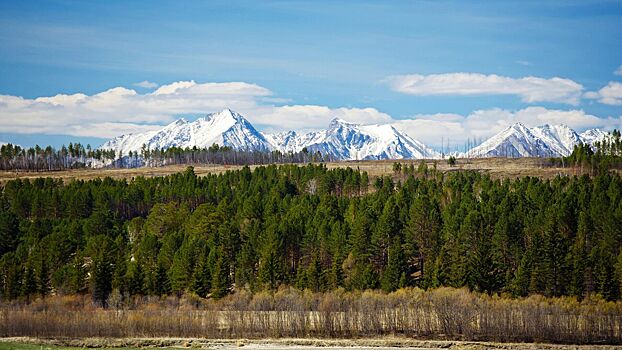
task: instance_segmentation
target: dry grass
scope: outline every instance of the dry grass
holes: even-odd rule
[[[552,178],[558,175],[573,175],[577,173],[574,169],[553,167],[549,166],[547,159],[537,158],[487,158],[483,159],[459,159],[455,167],[450,167],[445,160],[426,160],[429,169],[436,163],[438,171],[447,172],[466,170],[477,171],[489,174],[494,178],[513,178],[527,176],[533,176],[543,178]],[[42,177],[62,178],[64,180],[80,179],[87,180],[108,177],[119,179],[124,178],[128,179],[139,176],[151,177],[168,175],[183,171],[188,165],[172,165],[155,168],[117,169],[83,169],[60,171],[25,172],[5,171],[0,172],[0,183],[19,178],[24,179],[31,179]],[[349,167],[366,171],[373,177],[384,175],[393,175],[393,160],[384,160],[382,161],[348,161],[327,163],[327,168],[340,168]],[[235,165],[194,165],[195,173],[200,176],[210,173],[220,173],[230,170],[239,169],[243,166]],[[414,164],[415,168],[420,164],[421,160],[401,160],[403,164]]]
[[[370,349],[466,349],[478,349],[532,350],[536,349],[557,350],[575,349],[580,350],[598,350],[621,349],[617,346],[601,345],[569,345],[534,343],[503,343],[458,341],[424,340],[395,336],[354,339],[305,339],[299,338],[267,339],[215,339],[193,338],[104,338],[58,339],[24,337],[0,338],[0,350],[75,350],[89,348],[109,349],[120,348],[128,350],[145,348],[156,349],[177,349],[181,348],[202,349],[219,349],[223,350],[243,348],[257,350],[315,350],[322,348],[363,350]]]

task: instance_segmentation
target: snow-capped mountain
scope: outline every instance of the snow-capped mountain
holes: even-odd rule
[[[598,141],[603,141],[607,136],[608,138],[609,133],[596,128],[595,129],[591,129],[587,130],[580,134],[581,139],[583,143],[590,144],[590,145]]]
[[[541,139],[536,136],[532,130],[521,123],[517,123],[505,129],[487,140],[478,146],[473,148],[467,152],[466,157],[549,157],[555,155],[549,146]]]
[[[473,148],[460,156],[473,157],[550,157],[567,156],[571,154],[575,145],[582,143],[591,144],[606,137],[607,133],[597,129],[588,130],[580,135],[572,129],[564,124],[556,125],[551,125],[547,124],[540,126],[530,128],[521,123],[516,123],[493,136],[478,146]]]
[[[304,148],[310,145],[318,136],[322,132],[299,133],[295,131],[287,131],[285,132],[270,134],[266,133],[264,135],[273,148],[282,152],[299,152]]]
[[[579,135],[571,128],[564,124],[554,125],[547,124],[536,127],[530,129],[533,134],[544,142],[555,155],[567,156],[571,154],[575,145],[584,142]]]
[[[403,159],[436,158],[440,155],[430,148],[395,129],[392,125],[362,125],[350,123],[335,118],[330,124],[328,129],[312,136],[309,147],[313,151],[319,151],[324,154],[328,154],[339,159],[359,160],[370,159]]]
[[[334,159],[347,160],[390,159],[405,159],[438,158],[439,154],[418,141],[400,132],[389,124],[381,125],[362,125],[348,122],[336,118],[331,121],[327,130],[302,134],[294,132],[289,132],[265,136],[275,148],[285,152],[290,151],[296,152],[306,148],[311,152],[319,152],[329,156]]]
[[[189,122],[182,118],[170,124],[159,130],[141,133],[123,135],[112,139],[100,146],[101,149],[113,149],[119,154],[127,155],[130,151],[139,153],[144,144],[148,149],[164,149],[172,147],[179,147],[183,148],[190,147],[206,148],[216,144],[240,150],[267,151],[272,149],[271,145],[262,134],[255,129],[249,121],[239,114],[228,109],[219,112],[210,114],[193,122]]]
[[[215,144],[232,147],[239,150],[297,152],[307,148],[309,152],[319,152],[333,159],[346,160],[419,158],[437,158],[439,154],[421,143],[400,132],[390,125],[362,125],[351,123],[335,118],[326,130],[306,133],[291,131],[274,134],[261,134],[241,115],[228,109],[217,113],[210,114],[193,122],[181,118],[159,130],[149,132],[123,135],[112,139],[100,146],[101,149],[114,149],[117,154],[128,155],[130,151],[139,153],[144,146],[149,149],[165,149],[171,147],[192,147],[205,148]]]
[[[340,160],[403,159],[440,158],[439,153],[396,129],[390,124],[361,125],[334,118],[325,130],[303,133],[292,131],[271,134],[258,132],[247,119],[238,113],[226,109],[220,112],[210,114],[193,122],[181,118],[157,131],[123,135],[112,139],[102,145],[100,149],[114,149],[117,154],[128,155],[130,151],[140,153],[144,145],[149,149],[164,149],[172,147],[191,147],[206,148],[214,144],[231,147],[237,150],[299,152],[306,148],[311,153],[319,152],[333,159]],[[566,156],[572,153],[574,146],[580,143],[591,144],[604,138],[609,134],[598,129],[587,130],[580,135],[566,125],[544,125],[530,128],[521,123],[516,123],[465,153],[455,154],[459,157],[549,157]]]

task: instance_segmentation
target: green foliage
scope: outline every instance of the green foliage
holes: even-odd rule
[[[570,156],[552,160],[558,165],[575,167],[579,169],[580,173],[587,173],[594,174],[605,173],[612,169],[622,169],[622,138],[619,130],[614,130],[603,139],[595,142],[593,145],[583,144],[576,145]]]
[[[457,161],[455,156],[450,156],[447,161],[448,165],[452,167],[456,165]]]
[[[536,178],[496,181],[476,172],[453,172],[443,175],[421,161],[416,172],[413,164],[400,166],[400,183],[389,177],[369,178],[369,174],[350,169],[328,169],[322,165],[295,166],[291,165],[249,168],[198,177],[192,168],[172,176],[126,180],[105,179],[65,182],[50,179],[16,180],[3,183],[0,194],[0,297],[4,300],[27,299],[52,294],[90,293],[96,303],[103,306],[114,288],[127,295],[159,295],[192,293],[202,297],[222,298],[234,290],[276,290],[282,285],[293,285],[313,291],[379,289],[390,291],[409,286],[432,288],[441,286],[466,287],[479,292],[585,297],[596,293],[609,300],[619,299],[622,280],[622,179],[615,173],[545,180]]]

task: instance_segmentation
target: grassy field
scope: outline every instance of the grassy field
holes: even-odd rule
[[[484,159],[459,159],[455,167],[450,167],[445,160],[434,161],[430,160],[426,161],[430,169],[435,163],[439,171],[447,172],[465,170],[477,171],[490,174],[494,178],[513,178],[527,176],[534,176],[544,178],[552,178],[558,175],[572,175],[576,173],[576,169],[552,167],[548,165],[548,160],[540,158],[486,158]],[[188,166],[184,165],[173,165],[164,167],[150,168],[152,167],[129,169],[83,169],[48,172],[24,172],[6,171],[0,172],[0,183],[17,178],[26,179],[45,177],[61,178],[65,180],[80,179],[86,180],[105,177],[120,178],[130,178],[138,176],[152,177],[168,175],[182,171]],[[393,174],[393,159],[384,161],[348,161],[327,163],[328,168],[350,167],[366,171],[372,176],[389,175]],[[194,165],[195,173],[202,175],[210,173],[220,173],[225,171],[238,169],[243,166],[227,165]],[[415,168],[420,164],[420,160],[401,160],[403,164],[414,164]]]

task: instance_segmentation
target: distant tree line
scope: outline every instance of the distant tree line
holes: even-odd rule
[[[115,152],[112,150],[93,150],[90,145],[84,146],[79,143],[69,143],[68,147],[63,145],[60,149],[56,149],[51,146],[43,148],[37,145],[30,148],[23,148],[17,145],[9,144],[2,145],[0,148],[0,170],[42,171],[51,171],[80,168],[86,167],[94,161],[98,162],[115,159]]]
[[[176,164],[186,164],[190,165],[205,164],[246,165],[296,163],[322,162],[333,160],[326,155],[322,155],[319,151],[314,153],[305,148],[298,152],[264,151],[238,150],[231,147],[214,144],[207,148],[189,147],[185,148],[173,147],[165,149],[157,149],[150,150],[144,145],[139,155],[137,151],[129,154],[129,162],[138,163],[142,158],[146,166],[158,166]]]
[[[2,185],[0,196],[0,297],[5,300],[24,299],[53,294],[91,293],[94,302],[105,306],[113,289],[124,295],[182,295],[187,293],[217,299],[243,288],[253,292],[289,285],[313,291],[381,289],[388,292],[404,287],[436,288],[441,286],[466,287],[473,291],[521,296],[540,294],[551,297],[600,295],[607,300],[619,300],[622,277],[622,180],[618,174],[606,173],[591,177],[560,177],[550,180],[527,177],[514,180],[495,180],[476,172],[454,172],[445,174],[422,165],[402,182],[395,182],[389,177],[369,178],[367,174],[350,168],[329,170],[324,165],[247,167],[217,175],[196,176],[192,168],[172,176],[126,180],[102,179],[64,183],[61,179],[11,180]]]
[[[573,151],[570,156],[553,159],[553,164],[560,166],[567,166],[577,168],[578,173],[582,173],[593,174],[607,172],[613,169],[622,169],[622,140],[620,130],[615,130],[606,137],[599,141],[595,141],[593,145],[585,144],[581,144],[574,146]]]
[[[59,150],[49,146],[43,148],[39,146],[24,148],[16,145],[8,144],[0,146],[0,170],[37,171],[55,171],[91,167],[132,168],[144,166],[157,166],[187,164],[189,165],[204,164],[244,165],[322,162],[333,160],[329,157],[318,152],[310,152],[305,148],[299,152],[262,151],[240,150],[215,144],[206,148],[191,147],[186,148],[172,147],[165,149],[148,149],[144,144],[140,151],[130,151],[126,156],[112,150],[92,149],[90,145],[84,146],[79,143],[70,143],[67,147],[63,145]]]

